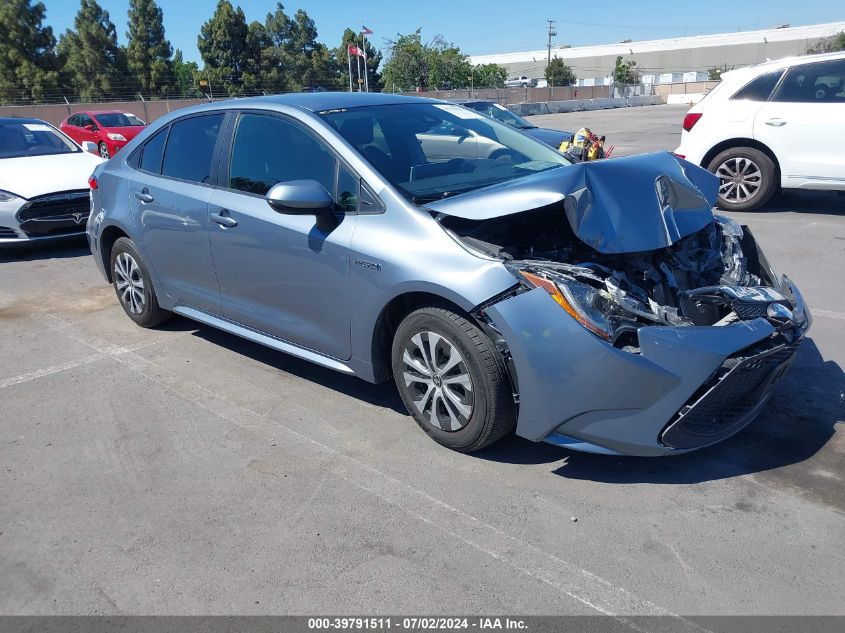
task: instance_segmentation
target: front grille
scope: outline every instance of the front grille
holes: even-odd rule
[[[778,303],[784,305],[788,308],[792,308],[787,301],[774,301],[770,302],[754,301],[747,301],[735,300],[731,302],[731,307],[741,319],[746,320],[762,317],[766,318],[768,307],[773,303]]]
[[[728,358],[718,372],[696,392],[661,433],[660,442],[667,446],[680,449],[693,448],[712,443],[732,434],[749,421],[749,417],[768,393],[773,383],[783,375],[794,356],[798,343],[780,345],[751,356]]]
[[[45,235],[55,235],[67,233],[77,233],[83,231],[90,212],[90,202],[88,190],[75,190],[37,197],[27,202],[17,213],[17,218],[23,231],[28,235],[34,236]]]
[[[12,229],[7,227],[0,226],[0,239],[14,239],[18,238],[18,234]]]

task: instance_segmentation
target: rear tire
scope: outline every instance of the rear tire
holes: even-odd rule
[[[419,426],[433,439],[444,446],[460,452],[474,452],[489,446],[513,430],[516,422],[516,410],[513,393],[503,360],[493,343],[478,327],[462,316],[445,308],[425,307],[412,312],[399,324],[392,346],[392,369],[396,385],[406,407]]]
[[[750,211],[758,209],[769,200],[778,187],[776,166],[770,157],[757,149],[746,147],[734,147],[721,152],[711,160],[707,169],[720,178],[719,196],[716,205],[721,209],[731,211]]]
[[[129,238],[121,237],[114,242],[110,257],[110,262],[113,285],[119,301],[125,312],[137,325],[146,328],[156,327],[171,318],[172,314],[159,306],[151,278],[133,242]]]
[[[110,154],[107,145],[103,142],[99,142],[98,149],[99,155],[103,158],[108,160],[110,158]]]

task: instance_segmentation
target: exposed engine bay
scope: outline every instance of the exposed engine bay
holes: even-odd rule
[[[529,287],[543,287],[570,314],[588,329],[620,348],[635,352],[638,346],[637,329],[649,325],[682,326],[719,326],[742,320],[763,317],[788,329],[794,326],[792,310],[794,303],[779,290],[781,286],[750,232],[729,218],[718,216],[703,228],[663,248],[649,251],[626,253],[601,253],[577,237],[568,221],[561,201],[538,209],[484,220],[471,220],[442,215],[438,218],[442,225],[468,247],[487,256],[499,258]]]

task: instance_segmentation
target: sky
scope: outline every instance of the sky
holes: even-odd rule
[[[291,0],[283,3],[289,16],[301,7],[315,20],[320,40],[330,47],[337,47],[346,26],[357,29],[362,23],[373,30],[372,43],[379,47],[398,33],[410,33],[421,27],[424,41],[438,34],[458,45],[464,53],[475,55],[544,49],[547,41],[546,20],[556,20],[557,36],[553,41],[555,45],[568,44],[574,46],[611,43],[626,39],[638,40],[767,28],[786,23],[795,26],[845,20],[845,3],[841,0],[813,0],[809,3],[790,0],[599,0],[592,3],[554,0],[424,0]],[[217,0],[157,0],[163,9],[166,34],[174,47],[182,50],[186,60],[202,64],[196,43],[201,24],[212,16]],[[57,36],[71,26],[80,3],[76,0],[41,0],[47,7],[46,21]],[[126,44],[128,0],[98,0],[116,25],[120,42]],[[248,22],[265,18],[276,7],[276,0],[231,0],[243,8]]]

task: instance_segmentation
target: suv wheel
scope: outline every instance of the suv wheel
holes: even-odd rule
[[[134,244],[129,238],[121,237],[115,241],[111,253],[110,261],[114,288],[120,303],[127,315],[137,324],[146,328],[154,327],[168,320],[172,314],[168,311],[164,310],[160,307],[149,275],[145,268]]]
[[[748,211],[757,209],[768,201],[777,188],[777,170],[771,158],[761,151],[746,147],[738,147],[725,150],[712,159],[707,169],[720,179],[719,193],[717,206],[722,209],[732,211]]]
[[[435,441],[456,451],[471,452],[487,447],[511,431],[515,425],[515,408],[512,391],[502,358],[490,339],[472,323],[460,315],[444,308],[426,307],[413,312],[404,319],[398,328],[392,345],[392,368],[395,382],[406,407],[419,426]]]

